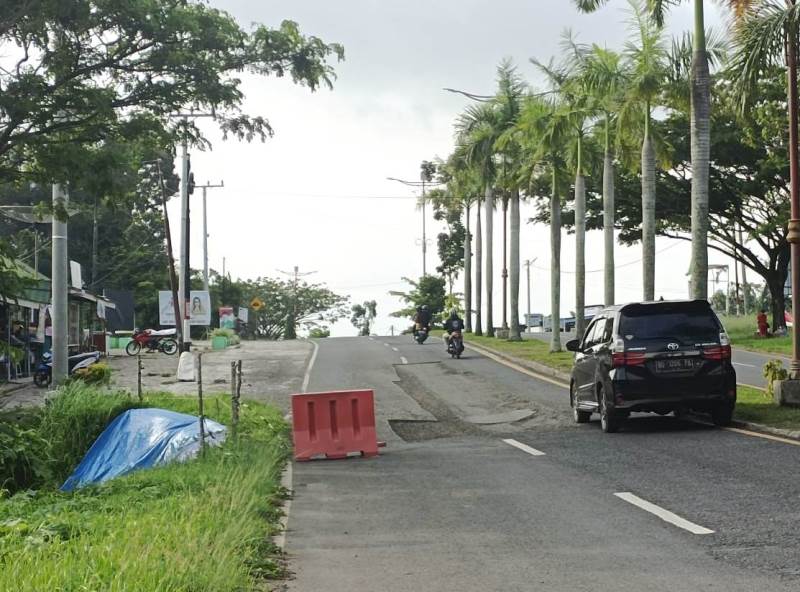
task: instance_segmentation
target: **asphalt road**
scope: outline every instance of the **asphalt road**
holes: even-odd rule
[[[571,423],[566,389],[532,377],[468,351],[463,360],[449,360],[438,339],[417,347],[408,337],[322,339],[308,385],[308,391],[362,387],[375,388],[378,436],[388,442],[379,458],[294,463],[293,499],[287,534],[288,567],[296,573],[287,588],[301,592],[369,590],[393,591],[637,591],[795,591],[800,589],[800,482],[800,447],[665,417],[642,416],[630,420],[619,434],[602,435],[597,422],[579,426]],[[490,424],[485,422],[522,417],[522,421]]]

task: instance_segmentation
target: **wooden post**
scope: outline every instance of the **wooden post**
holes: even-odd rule
[[[204,405],[203,398],[202,375],[202,352],[197,352],[197,378],[199,407],[199,430],[201,446],[201,454],[205,455],[205,441],[204,418]]]
[[[237,361],[237,386],[236,390],[237,406],[237,412],[240,401],[241,396],[242,374],[242,361],[241,359]]]
[[[140,402],[144,401],[143,400],[142,383],[142,374],[143,366],[141,358],[141,354],[137,354],[137,395]]]
[[[234,432],[238,424],[239,414],[237,395],[237,363],[234,361],[231,362],[231,403],[232,425]]]

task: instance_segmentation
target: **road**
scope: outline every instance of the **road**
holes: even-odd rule
[[[311,391],[364,387],[375,388],[378,434],[388,443],[379,458],[295,463],[286,548],[294,575],[287,588],[300,592],[369,590],[394,591],[637,591],[790,591],[800,587],[799,447],[666,417],[642,417],[630,420],[620,434],[602,435],[596,421],[580,427],[571,423],[566,389],[469,352],[463,360],[449,360],[438,339],[418,347],[408,337],[321,339],[307,387]],[[513,423],[485,424],[512,414],[530,416]]]
[[[764,388],[765,382],[762,372],[764,364],[772,360],[779,359],[784,361],[784,365],[788,368],[789,364],[789,357],[780,354],[758,353],[733,347],[733,358],[732,362],[737,372],[737,381],[741,384],[760,388]],[[550,333],[523,333],[525,339],[539,339],[549,342],[551,337]],[[575,337],[574,333],[562,333],[562,344],[566,343],[566,341]]]

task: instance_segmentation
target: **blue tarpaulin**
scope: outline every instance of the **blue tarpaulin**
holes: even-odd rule
[[[137,470],[161,465],[174,461],[181,461],[196,456],[200,448],[199,417],[156,408],[131,409],[117,417],[96,440],[74,472],[61,487],[61,491],[68,491],[88,485],[101,483]],[[226,427],[216,422],[205,419],[204,426],[207,444],[218,445],[224,442]]]

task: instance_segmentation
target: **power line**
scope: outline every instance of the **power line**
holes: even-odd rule
[[[615,270],[631,266],[640,263],[643,258],[640,258],[614,267]],[[656,252],[655,254],[659,254],[671,249],[681,244],[681,242],[676,242]],[[595,273],[601,273],[605,271],[604,269],[598,269],[594,270],[589,270],[585,271],[586,274]],[[550,268],[536,266],[532,266],[537,270],[551,272]],[[561,270],[561,273],[573,275],[577,273],[574,271]]]

